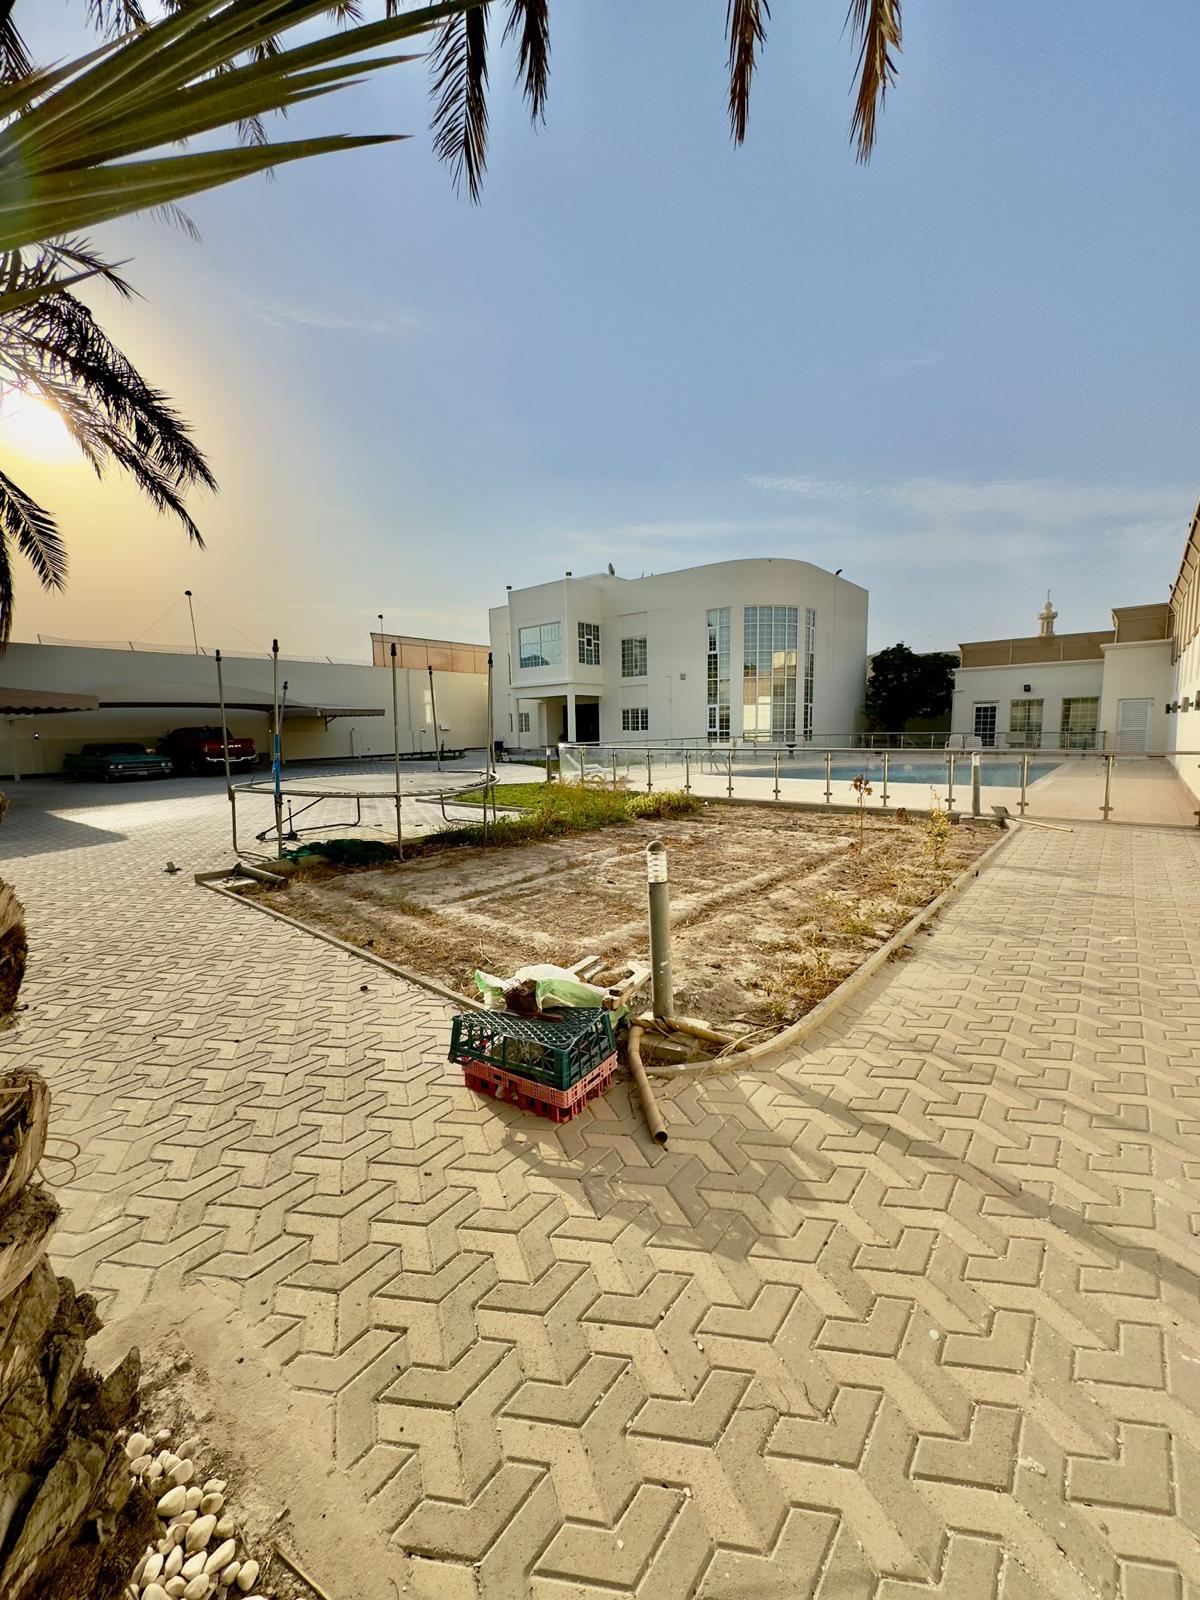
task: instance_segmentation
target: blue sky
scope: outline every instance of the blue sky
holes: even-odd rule
[[[292,129],[410,131],[411,142],[291,168],[190,203],[203,243],[144,219],[97,232],[147,298],[129,307],[96,298],[109,326],[194,422],[223,485],[219,499],[196,502],[210,549],[201,555],[114,478],[98,487],[83,468],[22,464],[23,479],[61,513],[74,558],[68,593],[44,598],[22,573],[16,635],[185,642],[181,589],[194,588],[205,642],[232,649],[276,635],[295,653],[363,657],[375,613],[399,630],[480,638],[504,587],[614,564],[631,575],[746,554],[793,556],[837,568],[871,591],[871,646],[905,639],[917,648],[1029,630],[1049,585],[1064,629],[1104,626],[1110,606],[1165,597],[1200,487],[1195,369],[1200,218],[1194,62],[1200,52],[1200,14],[1189,0],[1054,6],[1028,0],[987,8],[907,0],[901,72],[870,167],[857,166],[847,142],[852,61],[841,0],[776,0],[745,148],[727,137],[722,0],[554,0],[549,122],[535,135],[511,84],[512,58],[494,51],[492,160],[481,207],[460,202],[429,148],[424,65],[405,66],[289,120]],[[83,0],[17,6],[38,55],[61,56],[82,41]]]

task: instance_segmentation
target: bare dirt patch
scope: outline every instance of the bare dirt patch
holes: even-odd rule
[[[859,822],[852,816],[713,805],[696,817],[635,822],[584,834],[501,849],[461,847],[374,869],[343,871],[321,866],[296,873],[285,891],[256,886],[247,893],[325,931],[472,996],[476,967],[503,975],[533,961],[567,965],[587,954],[599,954],[611,968],[647,958],[645,846],[659,837],[668,847],[672,888],[673,958],[677,1010],[724,1028],[786,1026],[814,1006],[996,839],[994,828],[965,825],[947,829],[939,857],[926,823],[867,817],[859,849]]]

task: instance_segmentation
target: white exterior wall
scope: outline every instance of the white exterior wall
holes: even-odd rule
[[[1200,751],[1200,633],[1198,631],[1171,668],[1170,689],[1167,699],[1172,704],[1188,699],[1190,710],[1171,713],[1167,716],[1166,748],[1183,754],[1175,754],[1174,761],[1181,777],[1195,795],[1200,799],[1200,756],[1186,753]]]
[[[140,740],[150,746],[173,727],[217,724],[216,669],[211,656],[12,643],[0,661],[0,684],[11,689],[56,690],[94,695],[102,701],[171,701],[170,707],[115,709],[0,720],[0,772],[30,774],[59,772],[64,754],[90,742],[112,739]],[[383,717],[323,719],[285,716],[282,741],[284,761],[391,753],[394,748],[390,668],[279,660],[279,677],[288,683],[288,702],[323,707],[381,708]],[[437,673],[433,682],[442,742],[449,747],[482,747],[486,738],[486,677],[477,674]],[[424,671],[402,670],[397,674],[401,751],[433,748],[428,676]],[[273,666],[268,658],[223,655],[225,699],[270,703]],[[254,738],[260,752],[267,751],[268,716],[256,711],[230,711],[230,732]]]
[[[608,574],[560,580],[509,592],[507,604],[490,611],[491,644],[496,661],[495,738],[530,748],[559,742],[563,698],[599,700],[599,738],[607,743],[707,738],[707,612],[720,607],[730,608],[731,734],[741,739],[743,612],[747,605],[790,605],[798,609],[797,738],[802,728],[804,631],[806,609],[816,611],[813,735],[844,737],[860,726],[865,687],[868,591],[809,563],[783,559],[752,559],[720,563],[634,580]],[[519,668],[519,629],[556,620],[562,626],[562,666]],[[621,678],[621,640],[644,636],[647,640],[647,674],[638,680]],[[602,663],[598,667],[579,664],[577,627],[580,620],[600,623]],[[623,732],[621,710],[645,706],[650,724],[645,734]],[[519,712],[530,713],[530,733],[519,734]]]
[[[1106,748],[1118,749],[1119,704],[1122,699],[1150,700],[1152,704],[1147,751],[1160,752],[1167,748],[1168,721],[1165,709],[1171,681],[1170,640],[1104,645],[1103,686],[1100,710],[1100,727],[1104,730]]]
[[[997,703],[997,745],[1003,745],[1009,728],[1010,705],[1013,700],[1039,698],[1043,700],[1043,743],[1058,744],[1063,699],[1090,696],[1102,697],[1104,660],[1083,661],[956,669],[952,713],[952,733],[973,734],[975,703]]]

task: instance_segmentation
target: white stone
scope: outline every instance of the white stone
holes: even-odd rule
[[[183,1552],[179,1544],[175,1544],[166,1557],[163,1573],[165,1578],[170,1579],[178,1575],[181,1571],[183,1563]]]
[[[190,1437],[181,1442],[178,1451],[180,1459],[186,1458],[194,1459],[199,1450],[200,1442],[196,1437]]]
[[[161,1479],[164,1475],[161,1463],[154,1459],[147,1470],[146,1476],[148,1483],[153,1483]]]
[[[186,1507],[184,1511],[180,1513],[176,1520],[182,1527],[187,1528],[197,1519],[198,1511],[196,1507]]]
[[[164,1569],[165,1559],[163,1553],[153,1553],[144,1558],[143,1562],[135,1572],[133,1580],[135,1584],[141,1582],[145,1584],[158,1580]]]
[[[240,1565],[237,1560],[232,1560],[222,1569],[219,1575],[219,1584],[221,1588],[227,1588],[233,1585],[239,1573]]]
[[[163,1450],[159,1455],[158,1459],[165,1473],[169,1474],[180,1462],[180,1458],[169,1451]]]
[[[190,1580],[183,1592],[183,1600],[206,1600],[212,1590],[213,1585],[209,1578],[201,1576]]]
[[[177,1484],[189,1484],[194,1476],[194,1465],[190,1459],[183,1459],[170,1471],[171,1480]]]
[[[204,1573],[206,1564],[205,1551],[199,1551],[186,1559],[183,1564],[180,1575],[189,1581],[193,1578]]]
[[[185,1509],[186,1501],[186,1489],[182,1486],[175,1486],[164,1493],[157,1503],[157,1511],[160,1516],[166,1518],[175,1517]]]
[[[244,1593],[249,1593],[253,1588],[259,1574],[260,1567],[257,1560],[250,1560],[242,1564],[236,1579],[238,1589]]]
[[[234,1540],[228,1539],[215,1548],[209,1555],[205,1564],[205,1571],[211,1574],[218,1572],[230,1562],[236,1553],[236,1544]]]
[[[184,1593],[186,1586],[185,1580],[179,1576],[174,1576],[165,1586],[167,1593],[171,1600],[178,1600]]]
[[[214,1531],[216,1538],[223,1540],[235,1534],[235,1522],[231,1516],[226,1515],[220,1518]]]
[[[127,1456],[132,1460],[142,1456],[149,1451],[152,1441],[142,1433],[136,1432],[127,1440],[124,1448]]]
[[[205,1492],[200,1503],[200,1509],[203,1514],[215,1514],[221,1511],[224,1504],[224,1496],[219,1493],[211,1493]]]
[[[187,1551],[192,1552],[202,1549],[207,1545],[216,1525],[216,1518],[211,1515],[199,1517],[192,1525],[188,1531],[185,1542]]]
[[[202,1491],[197,1487],[193,1485],[186,1488],[185,1498],[185,1502],[187,1509],[198,1509],[203,1499]]]
[[[149,1454],[144,1454],[131,1460],[130,1469],[133,1474],[137,1476],[141,1476],[147,1472],[152,1463],[152,1458]]]
[[[219,1494],[223,1494],[226,1488],[226,1481],[218,1478],[213,1478],[208,1480],[204,1483],[203,1488],[205,1494],[214,1493]]]
[[[167,1444],[170,1439],[170,1431],[164,1428],[157,1431],[154,1438],[154,1442],[161,1446]]]
[[[168,1600],[167,1592],[163,1587],[156,1583],[150,1583],[142,1592],[142,1600]]]

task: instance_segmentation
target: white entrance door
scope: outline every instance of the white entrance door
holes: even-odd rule
[[[1118,703],[1117,736],[1117,747],[1118,751],[1143,752],[1148,748],[1153,702],[1149,699],[1120,699]]]
[[[997,703],[974,703],[974,734],[981,742],[984,747],[993,747],[995,742],[997,719]]]

